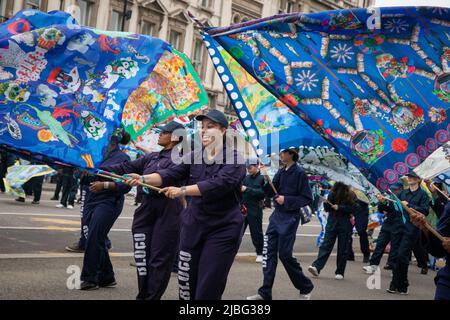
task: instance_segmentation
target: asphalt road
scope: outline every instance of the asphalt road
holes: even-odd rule
[[[78,240],[80,223],[79,205],[73,210],[55,208],[58,202],[49,200],[52,195],[51,188],[55,185],[46,185],[39,205],[32,205],[29,197],[25,203],[17,203],[12,196],[0,194],[0,299],[68,299],[72,300],[85,299],[134,299],[137,292],[136,275],[135,268],[129,265],[133,259],[130,227],[134,210],[133,198],[127,198],[123,213],[116,222],[110,234],[113,245],[111,254],[118,284],[116,288],[86,292],[72,289],[73,280],[82,264],[83,255],[65,252],[64,247]],[[368,276],[362,271],[362,256],[358,253],[357,238],[354,244],[357,261],[348,263],[344,281],[334,280],[335,256],[334,252],[319,278],[313,278],[314,288],[312,299],[324,300],[341,299],[347,300],[410,299],[433,299],[435,287],[433,281],[435,271],[430,271],[428,275],[422,275],[415,264],[411,265],[409,274],[410,292],[408,296],[393,295],[386,293],[385,289],[390,285],[390,272],[381,270],[379,288],[368,289],[367,284]],[[248,228],[231,271],[223,298],[240,300],[255,293],[262,282],[262,266],[254,261],[255,255]],[[320,230],[319,222],[315,219],[308,224],[298,228],[294,252],[304,269],[315,259],[318,249],[315,244],[316,238]],[[273,291],[273,299],[298,299],[298,292],[292,285],[281,263],[279,263]],[[163,299],[177,299],[177,279],[173,274]],[[266,228],[270,211],[266,210],[264,216],[264,228]],[[380,266],[386,262],[384,256]]]

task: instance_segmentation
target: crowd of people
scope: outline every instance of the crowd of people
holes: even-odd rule
[[[256,261],[262,265],[263,282],[256,294],[246,298],[250,300],[270,300],[279,258],[301,299],[309,299],[314,289],[313,283],[292,253],[297,230],[302,218],[302,210],[309,207],[317,213],[321,204],[327,215],[327,221],[317,257],[307,270],[313,277],[319,277],[337,241],[336,280],[344,280],[347,261],[355,260],[352,241],[354,229],[358,235],[365,265],[362,271],[371,274],[377,271],[385,249],[390,243],[390,251],[385,270],[391,270],[393,277],[387,292],[394,294],[408,294],[408,270],[413,253],[422,274],[428,273],[430,255],[437,258],[446,258],[446,266],[437,273],[435,299],[450,299],[450,206],[445,185],[440,180],[424,181],[431,196],[421,186],[421,178],[411,171],[406,176],[407,187],[400,183],[391,186],[392,194],[377,194],[378,210],[385,216],[372,255],[367,232],[370,203],[358,196],[354,189],[339,181],[332,185],[312,186],[300,164],[297,149],[287,149],[280,152],[281,167],[271,181],[263,165],[255,161],[244,163],[234,145],[228,144],[225,138],[229,123],[224,114],[215,109],[195,118],[203,125],[200,132],[202,148],[183,154],[178,147],[183,140],[183,126],[174,121],[160,127],[161,132],[158,141],[161,151],[149,153],[132,161],[118,146],[129,144],[130,136],[124,131],[113,137],[99,168],[128,178],[122,181],[89,175],[70,168],[58,171],[57,186],[52,200],[61,200],[57,207],[73,209],[78,188],[81,188],[81,232],[79,241],[65,249],[84,253],[81,290],[90,290],[117,285],[108,251],[112,244],[107,235],[124,207],[124,195],[133,187],[138,187],[132,232],[138,291],[136,298],[142,300],[160,300],[167,287],[174,265],[178,272],[179,298],[189,300],[220,300],[226,285],[229,272],[239,248],[245,231],[248,226],[256,254]],[[444,237],[442,241],[428,231],[426,218],[431,209],[439,220],[435,229]],[[29,182],[28,190],[34,194],[34,205],[39,203],[43,177]],[[267,230],[263,231],[263,210],[267,205],[267,199],[272,199],[274,207]],[[4,176],[6,170],[15,160],[2,152],[0,173]],[[177,152],[182,161],[174,163],[173,152]]]

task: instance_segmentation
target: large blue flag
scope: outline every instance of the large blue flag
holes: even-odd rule
[[[228,67],[221,63],[218,53],[224,49],[257,80],[355,165],[381,190],[398,181],[399,177],[416,167],[431,153],[450,139],[450,126],[448,118],[450,90],[450,8],[402,7],[401,8],[353,9],[306,14],[298,13],[281,15],[223,28],[208,28],[204,39],[220,77]],[[234,84],[228,78],[224,83],[234,107],[239,110],[239,96]],[[249,115],[241,118],[245,127],[253,125]],[[258,148],[259,155],[265,154],[264,148]]]
[[[24,10],[0,26],[0,144],[19,151],[29,153],[44,160],[53,160],[81,167],[94,167],[102,161],[103,153],[115,129],[120,126],[123,108],[129,96],[149,75],[165,50],[172,50],[168,43],[148,36],[126,33],[104,31],[86,27],[79,26],[69,14],[62,12],[45,13],[34,10]]]

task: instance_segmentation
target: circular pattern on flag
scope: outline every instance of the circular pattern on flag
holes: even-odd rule
[[[256,135],[256,131],[254,129],[250,129],[249,131],[248,129],[248,134],[250,137],[254,137]]]
[[[238,98],[238,94],[236,92],[232,92],[230,95],[231,99],[236,100]]]
[[[234,89],[234,86],[230,83],[229,82],[226,86],[226,89],[230,91]]]
[[[223,75],[221,78],[223,82],[228,82],[229,81],[229,77],[227,75]]]
[[[388,189],[388,184],[386,179],[384,178],[378,178],[378,180],[376,182],[376,187],[381,191],[387,191]]]
[[[256,147],[258,147],[260,143],[257,139],[256,139],[252,141],[253,145]]]
[[[225,71],[223,66],[219,66],[218,65],[217,70],[220,74],[224,72]]]
[[[216,65],[220,63],[220,62],[219,58],[215,57],[213,58],[212,59],[213,63]]]
[[[396,162],[398,163],[394,164],[394,170],[395,170],[401,175],[406,175],[404,174],[408,173],[408,169],[407,165],[403,162]]]
[[[420,161],[419,156],[415,153],[411,153],[407,155],[405,159],[407,165],[411,168],[417,167],[420,163]]]
[[[449,134],[446,130],[440,129],[442,130],[438,130],[435,134],[435,137],[438,142],[438,143],[442,144],[447,142],[449,139]]]
[[[242,110],[239,114],[241,118],[246,118],[247,116],[247,112],[243,111]]]
[[[236,108],[241,109],[243,107],[243,103],[239,101],[235,103]]]
[[[215,55],[215,50],[211,48],[210,47],[209,52],[211,55]]]
[[[426,146],[421,145],[417,147],[416,151],[419,156],[421,159],[425,159],[428,155],[429,154],[426,148],[424,147]]]
[[[437,143],[435,139],[433,138],[427,138],[425,142],[425,146],[429,152],[432,152],[436,150],[437,148]]]
[[[247,126],[247,128],[251,126],[251,122],[249,120],[245,120],[243,124],[246,128]]]
[[[399,177],[397,172],[396,171],[391,169],[388,169],[384,171],[384,174],[383,174],[388,183],[392,184],[393,183],[397,182]]]

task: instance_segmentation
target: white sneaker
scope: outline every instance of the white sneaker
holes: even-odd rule
[[[261,255],[257,255],[255,262],[257,263],[261,263],[263,260],[263,256]]]
[[[300,299],[303,300],[310,300],[311,298],[311,294],[300,294]]]
[[[312,266],[309,266],[308,269],[309,272],[316,277],[320,276],[319,275],[319,273],[316,267]]]
[[[70,205],[69,206],[68,204],[67,209],[74,209],[74,206]]]
[[[258,294],[255,295],[251,296],[249,296],[245,299],[247,300],[264,300],[262,296]]]
[[[375,273],[378,267],[379,266],[373,265],[369,265],[371,266],[365,266],[364,265],[363,270],[365,270],[366,274],[371,274]]]
[[[64,208],[64,205],[63,204],[59,204],[55,206],[58,208]]]
[[[344,276],[340,274],[336,274],[335,279],[338,280],[343,280],[344,278]]]

